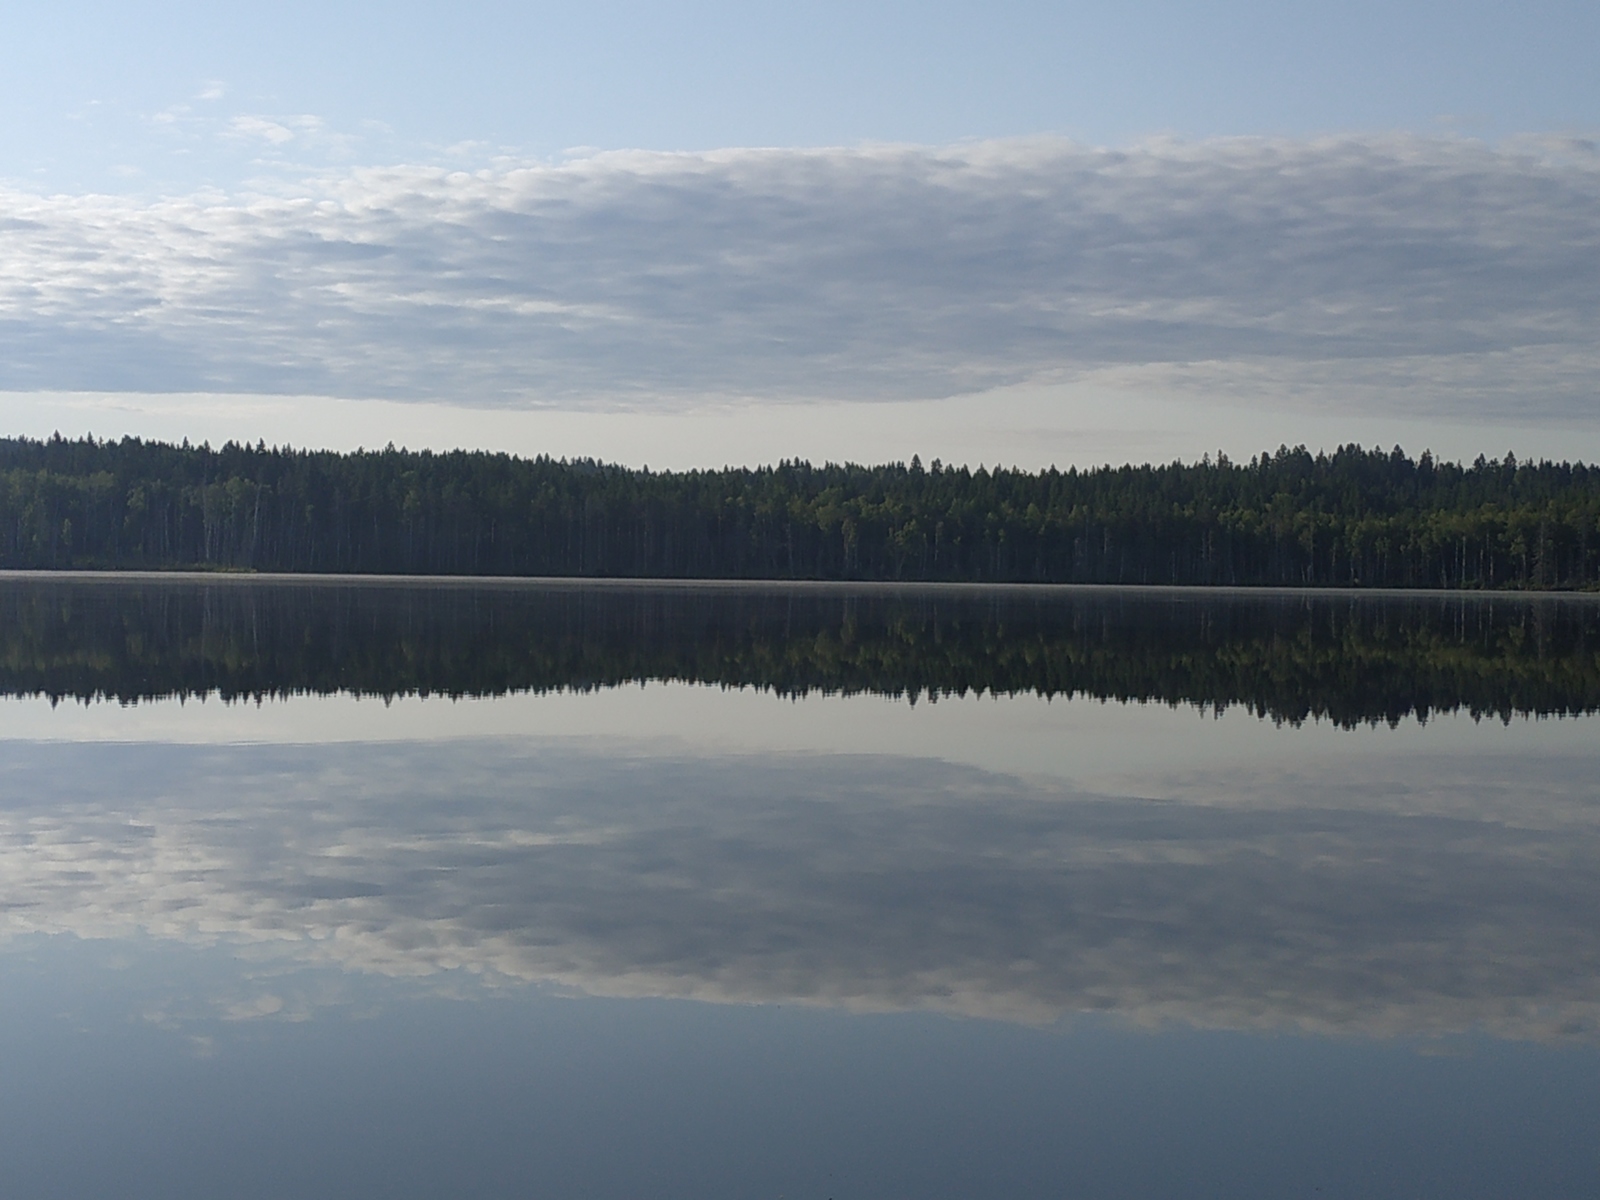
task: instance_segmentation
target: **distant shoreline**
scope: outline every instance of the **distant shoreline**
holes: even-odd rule
[[[1178,584],[850,580],[645,577],[279,572],[255,572],[244,570],[71,569],[0,569],[0,582],[57,582],[95,584],[138,583],[181,585],[224,585],[408,587],[630,591],[807,592],[825,594],[918,594],[1002,592],[1016,594],[1061,594],[1112,593],[1174,596],[1382,598],[1415,597],[1485,600],[1527,599],[1600,601],[1600,590],[1512,588],[1484,589],[1471,588]]]
[[[919,582],[924,584],[1115,585],[1494,591],[1576,591],[1600,588],[1600,467],[1478,458],[1469,466],[1348,445],[1329,455],[1284,447],[1249,459],[1042,472],[897,463],[868,467],[786,461],[772,467],[653,473],[579,460],[389,450],[349,454],[254,447],[0,438],[0,567],[19,570],[248,571],[277,575],[731,581]]]

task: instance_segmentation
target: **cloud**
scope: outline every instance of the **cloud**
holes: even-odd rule
[[[620,405],[738,397],[883,399],[946,396],[1019,383],[1096,376],[1212,395],[1350,402],[1479,417],[1592,418],[1600,341],[1600,153],[1586,141],[1550,139],[1484,143],[1396,136],[1300,141],[1238,139],[1099,150],[1052,138],[920,147],[600,154],[557,164],[509,164],[476,173],[414,166],[329,172],[283,193],[137,200],[0,192],[0,388],[280,392],[443,399],[476,404]],[[279,119],[239,118],[235,131],[274,146],[317,131]]]
[[[868,1010],[928,1009],[1032,1021],[1087,1011],[1213,1027],[1436,1035],[1480,1028],[1511,1037],[1594,1040],[1600,1032],[1600,884],[1592,868],[1600,832],[1588,758],[1482,755],[1325,771],[1320,788],[1229,773],[1244,794],[1214,795],[1219,779],[1199,779],[1194,802],[1090,794],[934,760],[840,755],[692,757],[580,740],[479,740],[452,744],[214,747],[8,743],[0,763],[0,934],[157,938],[246,948],[246,958],[433,982],[463,969],[504,985],[534,980],[612,996],[665,995],[721,1002],[793,1002]],[[270,996],[227,1000],[234,1018],[275,1011],[294,987],[279,978]]]
[[[258,116],[248,115],[241,115],[233,118],[229,126],[229,131],[233,136],[246,139],[260,139],[276,146],[292,141],[295,137],[294,131],[279,122]]]

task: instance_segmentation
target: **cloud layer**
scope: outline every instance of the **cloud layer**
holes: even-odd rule
[[[205,747],[7,743],[0,764],[0,936],[52,933],[226,943],[377,976],[430,977],[461,967],[501,981],[549,981],[593,993],[946,1011],[1039,1021],[1086,1010],[1228,1028],[1439,1034],[1480,1027],[1509,1036],[1594,1039],[1600,1029],[1600,882],[1593,869],[1600,832],[1590,758],[1465,756],[1324,772],[1319,786],[1240,773],[1195,780],[1195,802],[1089,794],[929,759],[835,755],[673,756],[603,740],[486,740],[416,745]]]
[[[477,404],[620,404],[744,396],[781,399],[930,397],[1092,373],[1223,395],[1395,395],[1394,407],[1493,416],[1589,417],[1600,344],[1600,157],[1586,142],[1540,140],[1492,147],[1467,141],[1368,137],[1309,142],[1234,140],[1098,151],[1053,138],[942,147],[726,151],[698,154],[628,152],[469,174],[413,167],[325,174],[292,194],[157,200],[0,192],[0,388],[274,392],[448,399]]]

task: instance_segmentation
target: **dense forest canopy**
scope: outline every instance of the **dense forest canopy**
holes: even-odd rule
[[[769,689],[785,694],[868,693],[919,700],[970,694],[1019,694],[1244,708],[1279,721],[1390,722],[1463,708],[1476,716],[1573,715],[1600,710],[1600,598],[1585,596],[1294,594],[1247,591],[913,587],[891,585],[413,584],[256,582],[248,578],[83,581],[45,577],[0,582],[0,694],[130,703],[162,697],[258,698],[298,694],[483,696],[519,691],[586,690],[654,680]]]
[[[0,439],[0,568],[232,568],[264,571],[685,578],[993,581],[1506,588],[1600,587],[1600,467],[1505,458],[1464,465],[1351,446],[1326,455],[1286,447],[1239,464],[1221,456],[1196,463],[1039,471],[895,464],[872,467],[784,462],[772,467],[673,472],[491,453],[384,450],[346,454],[231,444],[220,447],[57,439]]]

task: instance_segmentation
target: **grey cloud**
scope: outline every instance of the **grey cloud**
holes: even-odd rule
[[[464,173],[405,167],[324,175],[293,196],[202,196],[156,202],[0,193],[0,387],[279,391],[445,398],[477,403],[672,401],[705,396],[897,398],[940,395],[1093,372],[1154,371],[1149,379],[1224,392],[1410,389],[1409,404],[1483,415],[1589,416],[1600,336],[1600,154],[1583,142],[1478,143],[1393,137],[1300,142],[1235,140],[1099,151],[1049,139],[924,148],[605,154],[575,162]]]
[[[432,977],[458,967],[501,981],[547,981],[595,993],[948,1011],[1038,1021],[1085,1010],[1222,1027],[1437,1034],[1479,1027],[1514,1037],[1593,1037],[1600,1031],[1599,816],[1587,761],[1497,757],[1402,767],[1290,794],[1262,788],[1219,805],[1212,780],[1199,782],[1196,804],[1078,793],[934,761],[848,756],[681,758],[574,743],[485,741],[428,746],[206,747],[7,745],[0,775],[0,926],[9,934],[141,935],[272,948],[290,961],[386,976]],[[1541,796],[1531,824],[1522,820],[1519,786]],[[1481,788],[1453,811],[1443,795]]]

